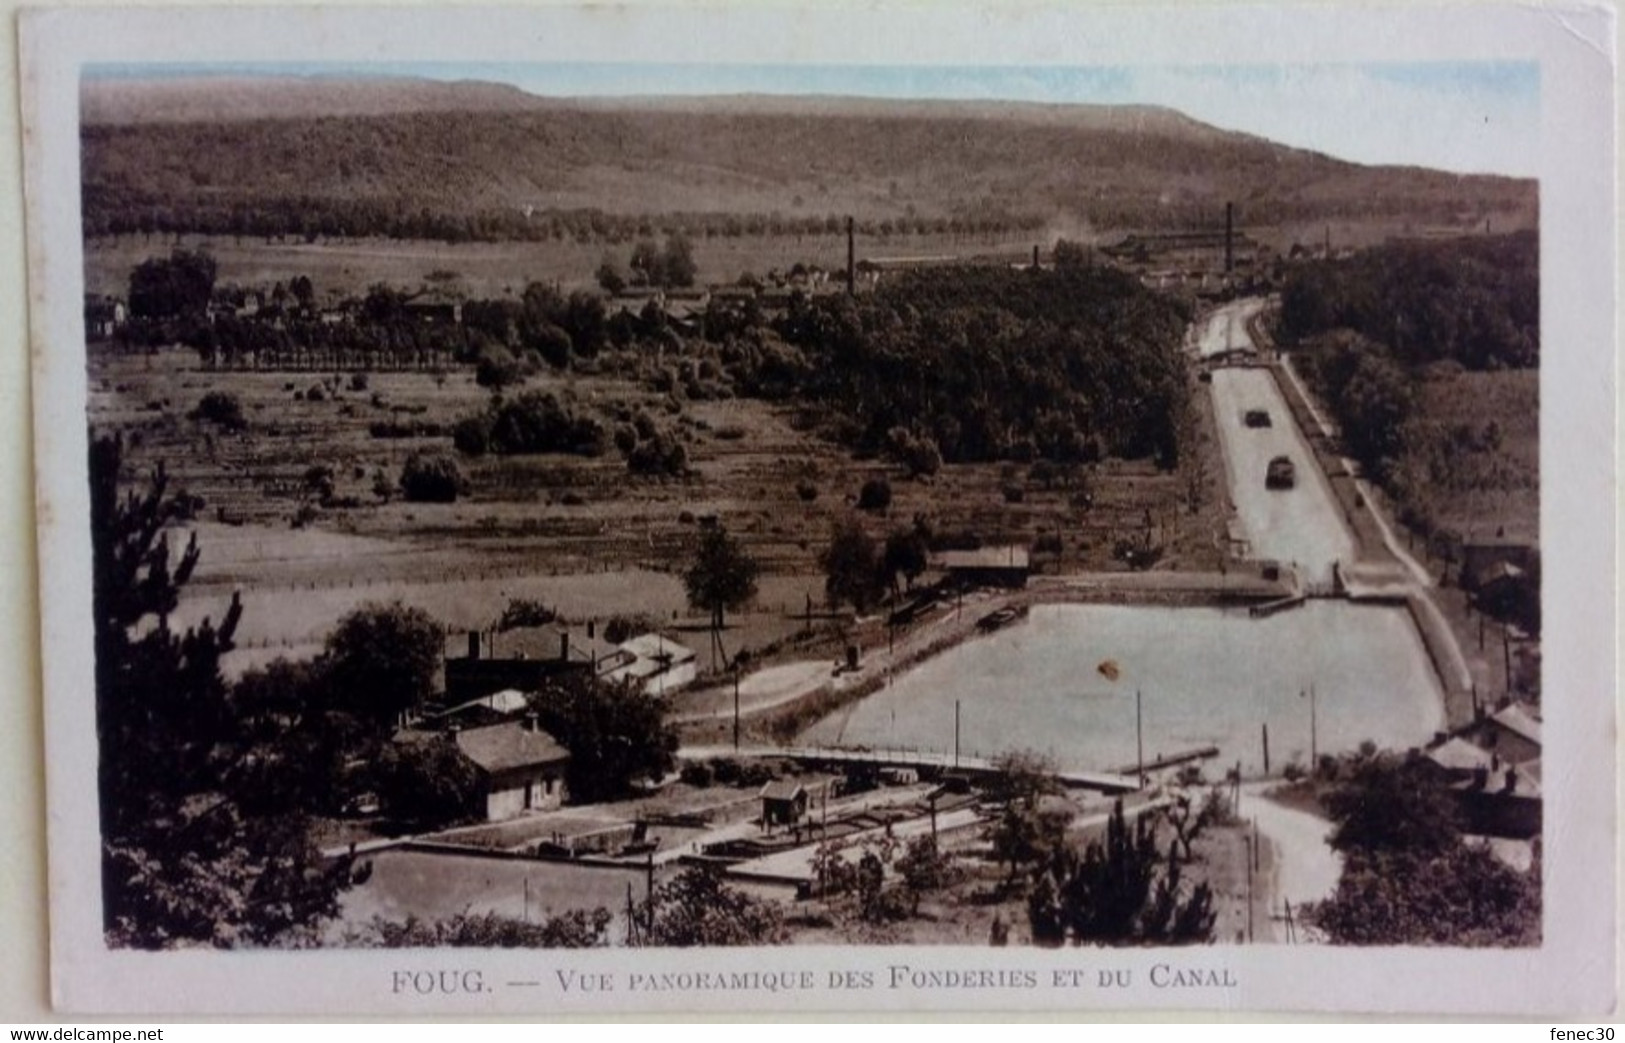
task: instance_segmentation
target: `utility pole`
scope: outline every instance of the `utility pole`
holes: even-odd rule
[[[956,699],[954,704],[955,708],[954,721],[954,766],[957,770],[959,764],[960,740],[960,701]]]
[[[1253,842],[1250,834],[1244,834],[1244,840],[1247,846],[1247,939],[1250,944],[1254,938],[1253,909]]]
[[[1317,695],[1315,685],[1311,682],[1309,693],[1311,712],[1311,759],[1310,770],[1312,775],[1318,768],[1318,735],[1317,712]]]
[[[1262,746],[1264,773],[1267,777],[1270,771],[1269,742],[1267,723],[1261,725]]]
[[[737,751],[740,745],[740,717],[739,666],[736,660],[734,664],[734,703],[733,726],[733,747]]]
[[[1136,689],[1136,731],[1137,753],[1137,778],[1139,785],[1143,787],[1145,783],[1145,778],[1143,752],[1143,728],[1141,691]]]
[[[654,915],[653,888],[654,884],[654,869],[652,857],[653,853],[651,851],[646,853],[646,901],[647,905],[646,916],[647,921],[646,928],[649,936],[653,935]]]

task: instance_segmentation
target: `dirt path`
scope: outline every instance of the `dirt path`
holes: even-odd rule
[[[1271,910],[1270,933],[1277,941],[1285,941],[1285,925],[1273,918],[1282,914],[1284,902],[1289,902],[1294,912],[1306,904],[1323,900],[1335,892],[1342,869],[1342,858],[1326,842],[1333,825],[1326,819],[1276,803],[1264,794],[1273,783],[1255,783],[1242,786],[1241,817],[1256,822],[1259,835],[1273,846],[1275,869],[1267,907]],[[1313,936],[1298,922],[1295,939],[1302,941]]]
[[[740,711],[743,716],[775,708],[800,698],[815,690],[830,679],[833,669],[831,660],[803,660],[764,668],[741,679],[738,688]],[[733,685],[720,685],[688,693],[679,700],[689,709],[671,718],[677,724],[731,717],[733,710]]]

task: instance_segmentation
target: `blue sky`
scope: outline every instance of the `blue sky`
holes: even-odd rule
[[[1360,162],[1412,164],[1456,171],[1534,176],[1539,156],[1540,80],[1536,62],[1466,62],[1196,66],[887,66],[604,63],[428,63],[105,66],[86,71],[96,76],[235,74],[318,76],[406,76],[508,83],[535,94],[553,96],[695,95],[740,93],[1165,105],[1208,123]]]

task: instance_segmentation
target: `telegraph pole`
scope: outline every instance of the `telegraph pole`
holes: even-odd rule
[[[1243,834],[1247,847],[1247,939],[1250,944],[1254,938],[1253,909],[1253,841],[1250,834]]]
[[[1143,736],[1142,703],[1141,691],[1136,689],[1136,730],[1137,752],[1137,777],[1139,784],[1143,787],[1145,783],[1145,778],[1143,754]]]
[[[1310,767],[1311,775],[1318,770],[1317,706],[1317,701],[1315,685],[1311,682],[1309,694],[1311,713],[1311,752]]]
[[[734,664],[734,703],[733,726],[733,747],[737,751],[740,745],[740,715],[739,668],[737,660]]]
[[[959,764],[960,740],[960,701],[956,699],[955,703],[954,728],[954,766],[957,770]]]

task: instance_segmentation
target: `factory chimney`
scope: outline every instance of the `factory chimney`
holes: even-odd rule
[[[847,256],[846,277],[847,291],[849,295],[855,294],[855,223],[853,218],[849,216],[846,223],[847,245]]]
[[[1233,250],[1233,237],[1234,233],[1233,222],[1233,203],[1227,201],[1225,213],[1226,217],[1225,238],[1225,271],[1227,275],[1232,272],[1234,259]]]

